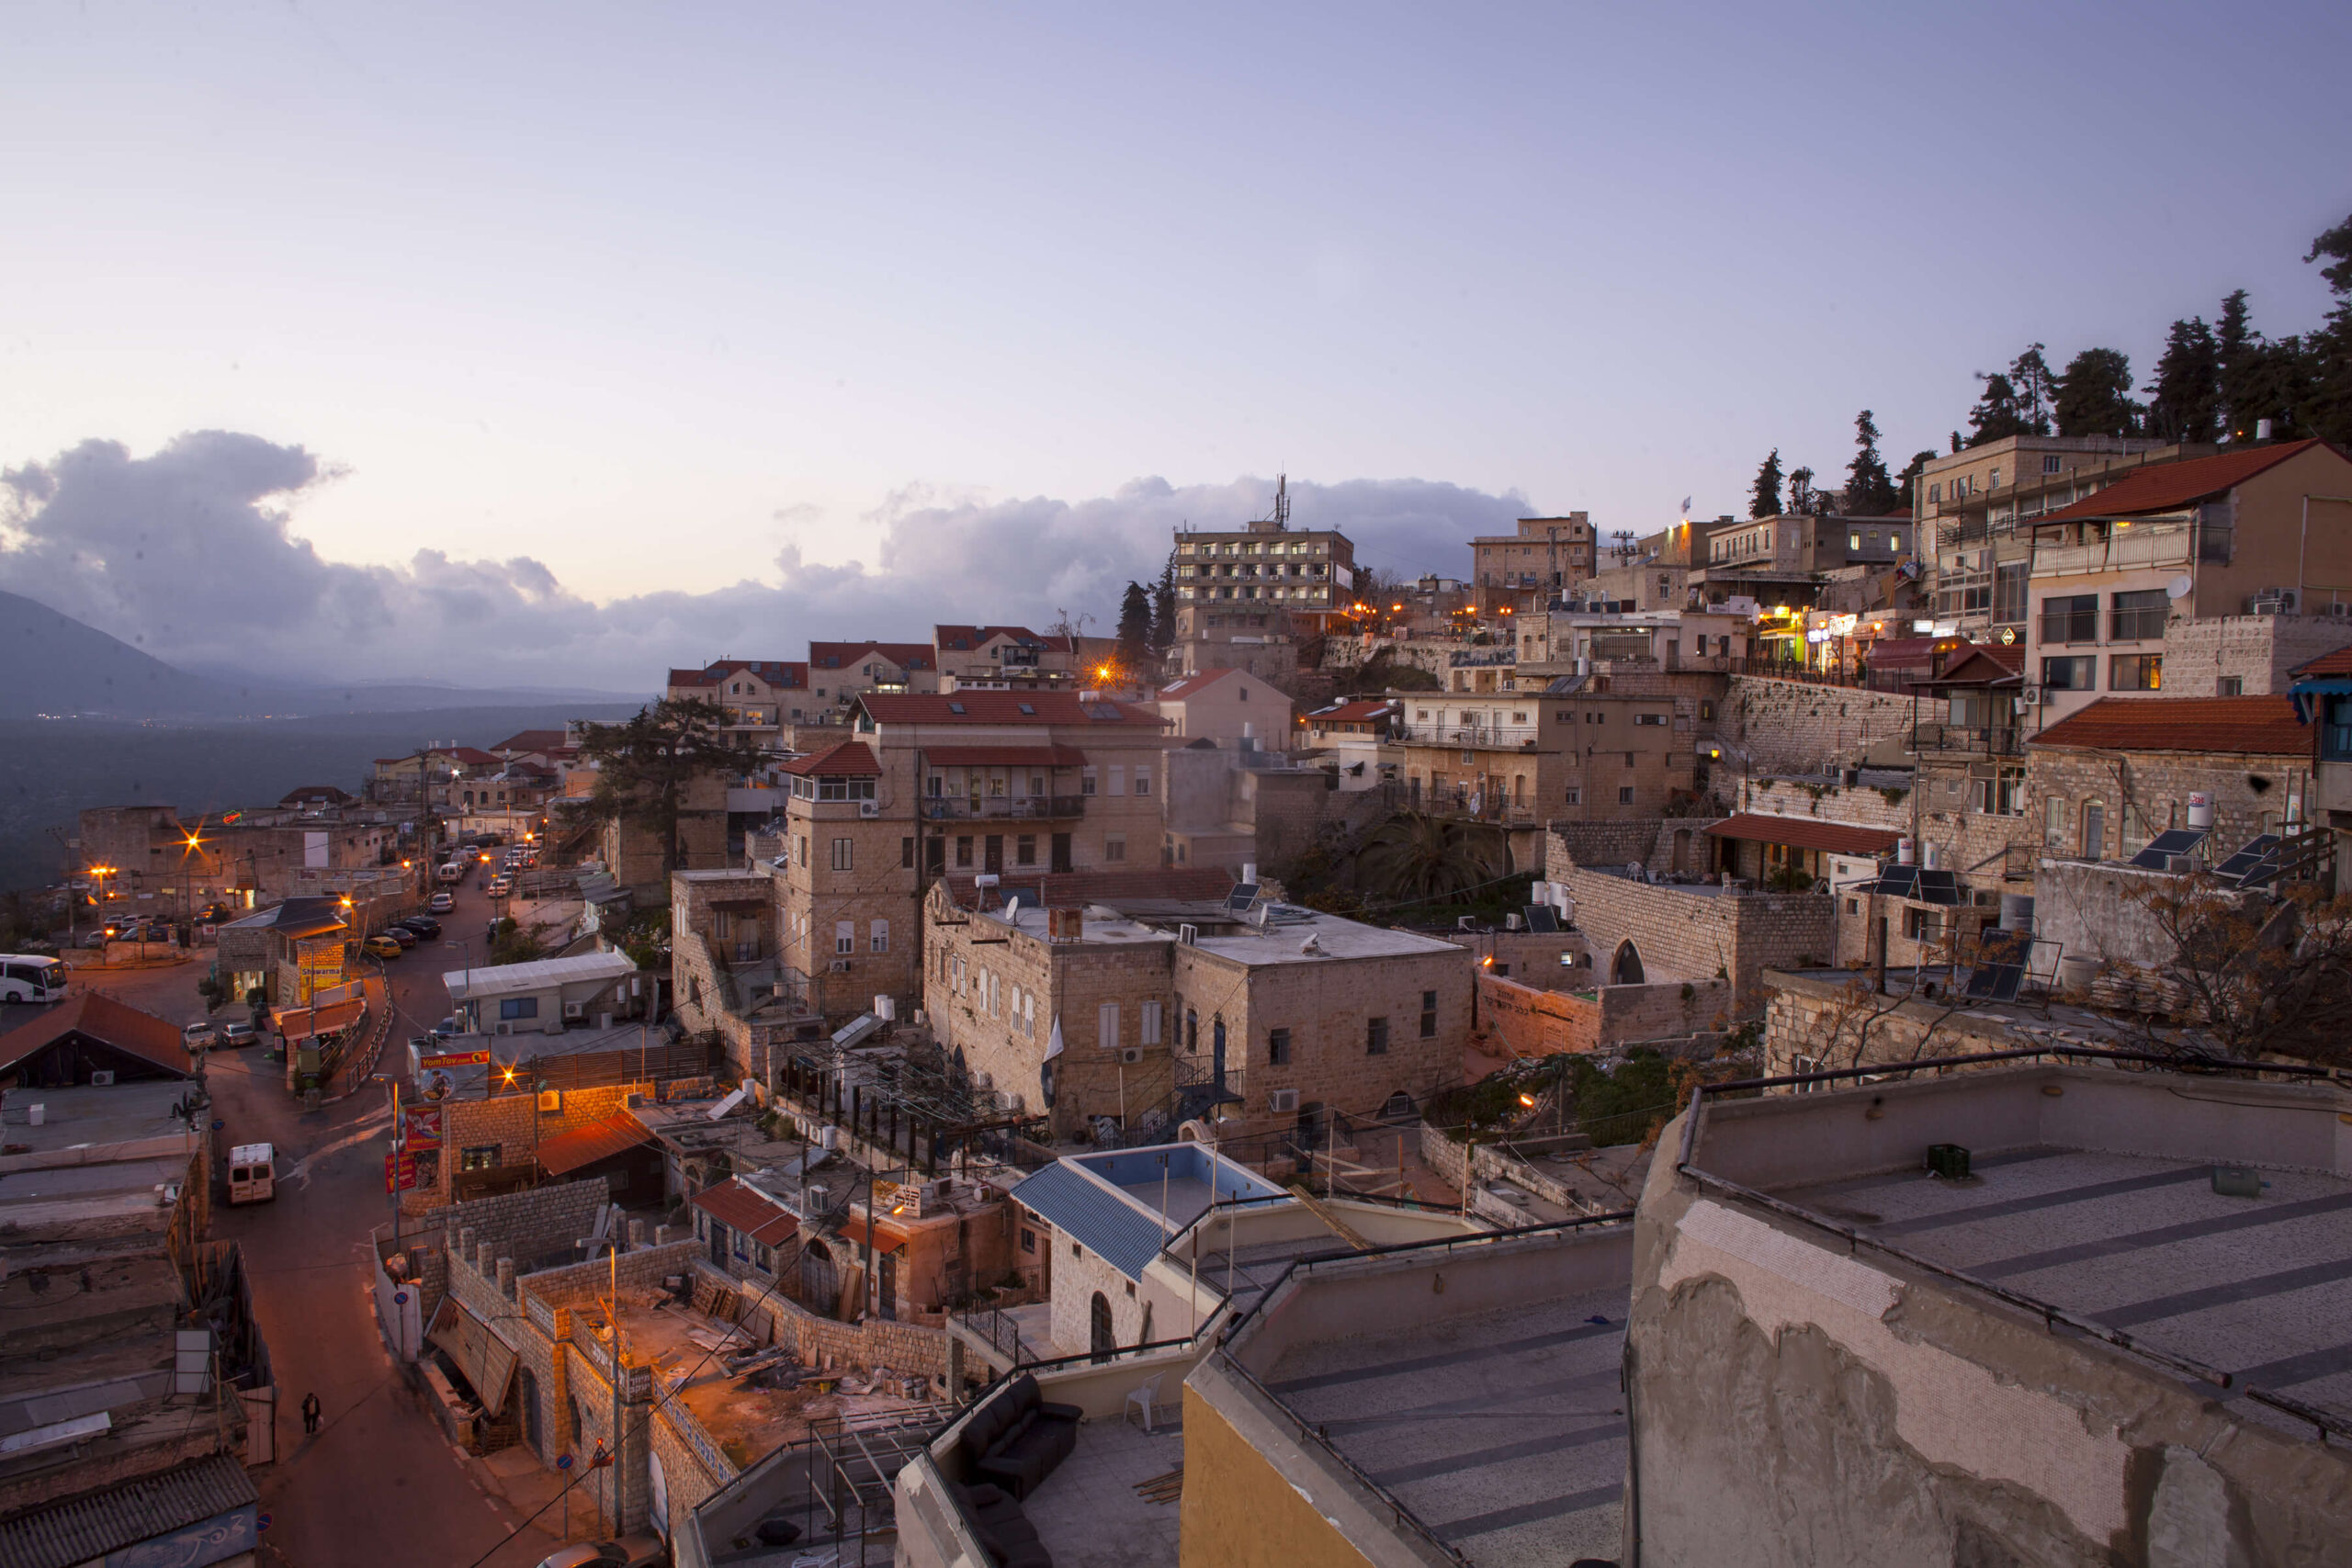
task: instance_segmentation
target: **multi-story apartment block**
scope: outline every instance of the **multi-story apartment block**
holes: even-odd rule
[[[2030,531],[2019,532],[2019,523],[2071,504],[2141,465],[2211,454],[2211,446],[2176,446],[2154,441],[2116,437],[2016,436],[1930,460],[1914,483],[1914,520],[1922,564],[1932,563],[1935,623],[1976,641],[1994,640],[2007,628],[2017,642],[2025,638]]]
[[[1073,638],[1068,636],[1039,634],[1024,626],[941,625],[934,626],[933,664],[943,689],[1069,683],[1076,677]]]
[[[1597,541],[1588,513],[1577,511],[1561,517],[1520,518],[1514,534],[1474,536],[1470,542],[1473,558],[1471,581],[1479,613],[1492,615],[1508,605],[1521,615],[1544,605],[1573,585],[1592,577],[1597,566]]]
[[[1672,697],[1618,695],[1593,691],[1591,677],[1564,676],[1537,691],[1464,698],[1449,694],[1389,694],[1397,709],[1389,750],[1408,798],[1418,808],[1530,827],[1550,820],[1594,820],[1661,816],[1669,801],[1694,790],[1694,740]]]
[[[799,983],[820,977],[827,1011],[880,993],[910,999],[918,990],[916,942],[922,890],[944,876],[1101,870],[1157,863],[1161,830],[1163,721],[1147,709],[1086,693],[971,691],[950,694],[865,694],[852,705],[853,740],[782,766],[791,782],[783,828],[786,852],[779,863],[780,948],[785,966]]]
[[[781,727],[815,716],[823,705],[811,693],[808,661],[720,660],[700,670],[673,669],[668,671],[666,695],[673,700],[703,699],[723,707],[729,715],[728,728],[766,742],[774,739]]]
[[[1251,522],[1241,531],[1179,532],[1174,547],[1177,607],[1176,662],[1183,674],[1220,667],[1239,668],[1261,676],[1285,675],[1295,665],[1290,641],[1295,635],[1317,635],[1334,629],[1350,614],[1357,583],[1352,544],[1336,530],[1291,530],[1285,495],[1278,495],[1274,517]]]
[[[931,645],[922,643],[810,642],[808,666],[810,694],[816,700],[813,718],[820,712],[845,712],[856,697],[867,692],[893,694],[934,692],[940,684],[937,654]]]
[[[2143,464],[2073,503],[2012,521],[2016,535],[2028,547],[2027,694],[2041,727],[2054,723],[2105,694],[2161,691],[2169,624],[2245,615],[2352,615],[2352,459],[2322,441],[2306,441],[2240,449],[2183,461]]]

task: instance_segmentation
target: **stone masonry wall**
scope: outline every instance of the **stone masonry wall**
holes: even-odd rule
[[[2034,1043],[2012,1033],[1999,1017],[1952,1011],[1947,1003],[1867,994],[1862,976],[1837,979],[1810,976],[1774,975],[1769,978],[1769,999],[1764,1017],[1764,1077],[2022,1048]]]
[[[1717,727],[1720,739],[1734,753],[1744,753],[1752,771],[1809,772],[1856,760],[1873,743],[1909,735],[1913,722],[1942,723],[1949,705],[1942,700],[1753,676],[1730,676]],[[1725,773],[1736,762],[1736,757],[1726,759]]]
[[[1479,989],[1481,1025],[1517,1056],[1539,1056],[1563,1053],[1589,1054],[1622,1045],[1720,1033],[1728,1027],[1731,987],[1723,981],[1679,981],[1606,987],[1580,991],[1546,991],[1481,975]]]
[[[2262,831],[2277,831],[2291,796],[2309,802],[2312,764],[2306,757],[2159,752],[2115,752],[2029,746],[2028,822],[2044,853],[2125,860],[2166,828],[2186,826],[2188,796],[2193,790],[2213,795],[2214,831],[2202,849],[2217,862]],[[2095,800],[2103,807],[2104,830],[2099,847],[2083,841],[2085,803]]]
[[[1644,883],[1562,863],[1555,865],[1553,880],[1565,882],[1574,901],[1577,922],[1590,942],[1595,976],[1611,977],[1622,945],[1630,942],[1640,957],[1645,982],[1728,979],[1732,989],[1729,1013],[1733,1021],[1757,1013],[1764,1004],[1760,976],[1766,966],[1801,966],[1830,958],[1835,939],[1835,902],[1819,894],[1735,894]]]
[[[2303,662],[2352,643],[2352,618],[2327,616],[2232,615],[2190,619],[2175,616],[2165,628],[2163,677],[2165,695],[2218,696],[2220,680],[2233,677],[2240,682],[2240,694],[2278,694],[2291,687],[2290,671]]]

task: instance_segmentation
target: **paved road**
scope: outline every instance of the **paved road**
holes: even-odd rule
[[[306,1113],[286,1095],[282,1068],[254,1050],[215,1053],[207,1063],[220,1148],[262,1140],[276,1145],[280,1178],[275,1202],[214,1210],[213,1235],[242,1241],[280,1394],[280,1462],[257,1473],[263,1508],[272,1516],[263,1561],[300,1568],[375,1564],[467,1568],[519,1524],[518,1512],[482,1490],[476,1467],[452,1446],[386,1353],[366,1292],[371,1228],[390,1218],[381,1174],[390,1111],[383,1086],[371,1084],[341,1103]],[[439,975],[465,962],[458,951],[423,944],[384,965],[396,1016],[386,1059],[447,1010]],[[178,1023],[205,1016],[195,986],[209,965],[200,962],[171,969],[87,975],[86,982]],[[489,1560],[493,1568],[528,1568],[557,1545],[557,1531],[531,1529]],[[481,933],[488,919],[488,900],[469,888],[446,923],[445,937]],[[322,1403],[322,1431],[305,1441],[298,1406],[314,1390]]]

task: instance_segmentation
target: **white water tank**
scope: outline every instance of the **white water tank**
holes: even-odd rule
[[[1897,851],[1897,864],[1907,866],[1915,863],[1915,847],[1912,840],[1906,836],[1898,839]]]
[[[1252,885],[1258,881],[1258,867],[1256,863],[1244,863],[1241,870],[1240,882]]]
[[[1940,846],[1930,840],[1924,845],[1924,866],[1928,869],[1939,869],[1941,860]]]
[[[2213,798],[2208,792],[2193,792],[2188,795],[2187,823],[2188,829],[2211,830],[2214,823]]]
[[[895,1021],[895,1000],[893,997],[882,994],[876,994],[872,1010],[876,1016],[886,1021]]]

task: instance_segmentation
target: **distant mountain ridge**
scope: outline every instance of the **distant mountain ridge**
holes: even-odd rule
[[[361,682],[332,687],[281,685],[229,671],[202,675],[168,664],[119,639],[22,595],[0,591],[0,719],[76,716],[141,721],[203,722],[355,713],[386,713],[571,702],[609,704],[651,700],[650,694],[544,687],[464,688],[434,682]]]

